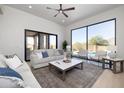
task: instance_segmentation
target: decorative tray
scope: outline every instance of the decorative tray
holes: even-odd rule
[[[63,60],[63,62],[68,63],[72,62],[70,61],[72,60]]]

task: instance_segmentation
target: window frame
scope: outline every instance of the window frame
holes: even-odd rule
[[[49,36],[52,35],[56,36],[56,50],[58,47],[58,35],[56,34],[49,33],[37,31],[28,29],[24,29],[24,57],[25,61],[29,61],[31,60],[27,60],[26,57],[27,56],[26,53],[26,46],[27,48],[26,42],[27,44],[26,35],[26,31],[33,32],[39,33],[38,34],[38,49],[40,49],[39,43],[40,41],[39,36],[40,34],[44,34],[48,35],[48,42],[46,40],[46,45],[48,43],[48,48],[45,49],[50,49],[50,45],[49,47],[50,43],[49,45],[50,41]]]
[[[72,32],[78,29],[85,28],[86,26],[86,50],[88,50],[88,27],[99,24],[107,22],[114,20],[115,22],[115,32],[113,33],[115,33],[114,37],[115,35],[114,41],[114,45],[116,45],[116,18],[111,18],[113,19],[107,19],[109,20],[102,21],[88,25],[76,28],[72,29],[71,30],[71,35],[70,33],[71,37],[70,35],[71,39],[69,40],[71,40],[70,44],[71,42],[71,52],[72,50]]]
[[[58,36],[54,35],[49,34],[48,37],[48,48],[51,49],[50,46],[50,36],[55,36],[56,40],[56,50],[57,48],[57,37]]]
[[[86,28],[85,34],[86,32],[85,36],[86,34],[86,51],[88,46],[87,41],[87,27],[85,26],[83,27],[77,28],[77,29],[73,29],[74,32],[76,30],[79,29]],[[71,32],[71,52],[72,50],[72,30]]]

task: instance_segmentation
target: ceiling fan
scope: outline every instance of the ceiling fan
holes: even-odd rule
[[[74,7],[63,9],[62,4],[58,4],[60,5],[60,8],[59,9],[55,9],[48,7],[45,8],[53,10],[56,11],[58,11],[58,13],[54,15],[55,18],[58,14],[62,13],[65,17],[69,17],[68,16],[65,12],[68,11],[75,10],[75,7]]]

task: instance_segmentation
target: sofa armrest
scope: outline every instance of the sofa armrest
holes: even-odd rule
[[[32,66],[34,65],[41,60],[37,55],[33,54],[31,54],[30,58],[30,62]]]

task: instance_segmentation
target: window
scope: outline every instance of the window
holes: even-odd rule
[[[72,48],[73,54],[78,54],[80,50],[84,49],[85,51],[86,49],[86,27],[82,28],[80,28],[72,31]]]
[[[40,43],[39,41],[40,44],[39,45],[40,49],[48,49],[48,36],[50,35],[46,34],[40,33],[39,34]]]
[[[27,37],[27,48],[30,48],[28,49],[33,50],[34,48],[34,38],[32,37]]]
[[[52,49],[56,49],[57,43],[56,45],[57,36],[53,35],[49,35],[49,48]]]
[[[29,51],[35,50],[33,49],[38,49],[38,38],[39,37],[35,36],[30,37],[32,36],[28,37],[27,38],[27,48],[31,50]]]
[[[52,49],[56,49],[57,47],[57,41],[58,43],[57,39],[57,35],[55,34],[46,33],[40,32],[29,30],[25,30],[25,59],[26,61],[30,61],[30,55],[33,50],[42,49],[50,49],[48,48]]]
[[[93,55],[97,52],[95,51],[107,51],[108,53],[108,47],[114,46],[116,44],[115,40],[116,42],[116,34],[115,36],[116,26],[115,28],[116,24],[115,24],[116,19],[113,19],[109,20],[102,22],[97,23],[90,25],[80,28],[79,28],[72,30],[72,36],[71,34],[72,40],[72,50],[75,55],[75,51],[77,51],[76,53],[77,55],[81,48],[82,49],[87,49],[89,54],[92,55]],[[75,44],[73,43],[77,42],[75,43],[79,42],[78,43],[76,46],[76,47],[75,49]],[[84,45],[85,47],[82,46]]]
[[[31,32],[27,31],[26,34],[26,39],[25,46],[26,44],[25,48],[26,60],[30,60],[30,55],[31,51],[38,49],[38,33],[36,32]]]
[[[114,46],[115,44],[115,20],[110,20],[112,21],[109,21],[101,23],[94,25],[88,27],[88,51],[91,53],[95,53],[97,51],[107,51],[109,46]]]

